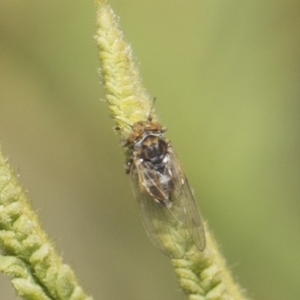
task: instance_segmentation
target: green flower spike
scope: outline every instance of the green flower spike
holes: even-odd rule
[[[122,31],[118,27],[117,18],[111,8],[106,1],[100,0],[96,0],[97,10],[97,18],[96,16],[97,28],[96,41],[99,48],[99,58],[101,62],[101,73],[106,93],[106,98],[112,117],[115,119],[116,125],[120,128],[125,138],[131,130],[129,125],[141,120],[146,120],[153,107],[153,101],[148,94],[142,84],[138,69],[134,62],[131,48],[124,40]],[[152,110],[152,116],[155,120],[155,117]]]
[[[41,227],[35,214],[32,210],[24,193],[18,183],[13,173],[2,154],[0,152],[0,246],[2,250],[2,255],[0,255],[0,271],[11,277],[11,281],[17,293],[25,299],[32,300],[93,300],[86,295],[78,284],[72,269],[67,265],[63,263]]]
[[[138,121],[146,121],[153,106],[153,101],[142,85],[138,70],[135,64],[130,46],[124,40],[124,36],[118,25],[118,19],[111,8],[105,0],[96,0],[97,14],[97,30],[96,39],[99,50],[99,57],[101,64],[101,71],[103,82],[106,92],[106,99],[113,118],[120,130],[123,139],[127,137],[131,130],[131,125]],[[206,236],[207,242],[205,250],[201,252],[194,246],[190,249],[182,259],[173,259],[171,260],[180,284],[182,288],[187,295],[189,300],[241,300],[246,298],[238,285],[234,282],[222,256],[219,251],[217,246],[206,225]],[[152,117],[155,118],[152,111]]]

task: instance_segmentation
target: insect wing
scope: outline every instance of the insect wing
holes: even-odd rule
[[[132,182],[136,197],[139,203],[142,218],[145,229],[153,244],[163,252],[163,253],[172,258],[182,258],[186,251],[185,213],[184,209],[179,201],[175,200],[169,205],[162,204],[154,199],[148,191],[147,189],[153,185],[159,190],[161,188],[159,182],[156,180],[161,174],[144,166],[139,160],[133,162],[131,173]]]
[[[193,195],[191,189],[185,176],[184,175],[183,180],[184,182],[182,190],[182,199],[187,212],[186,226],[188,231],[190,234],[195,244],[200,251],[204,250],[206,245],[205,232],[203,222]]]
[[[178,199],[182,206],[185,207],[185,221],[186,227],[195,244],[200,251],[204,250],[206,245],[204,225],[192,192],[186,177],[181,169],[179,161],[176,155],[172,149],[169,149],[170,161],[168,167],[172,175],[175,188],[174,191],[174,197]]]

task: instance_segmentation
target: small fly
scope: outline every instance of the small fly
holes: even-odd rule
[[[153,244],[169,257],[174,258],[179,258],[183,257],[193,241],[199,250],[203,251],[206,245],[204,227],[194,197],[187,180],[180,166],[179,161],[170,143],[163,135],[166,130],[160,123],[152,121],[150,116],[147,121],[139,121],[132,126],[132,131],[124,144],[129,150],[130,158],[125,167],[127,173],[131,175],[132,182],[136,197],[139,203],[144,226]]]

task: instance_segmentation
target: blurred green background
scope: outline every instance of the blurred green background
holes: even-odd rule
[[[300,158],[300,101],[299,73],[300,69],[300,1],[202,1],[198,0],[176,1],[167,0],[163,1],[113,0],[111,4],[121,19],[121,25],[134,50],[146,86],[151,94],[157,97],[156,109],[162,123],[168,127],[168,135],[180,157],[204,217],[215,234],[232,272],[253,299],[300,299]],[[95,30],[95,11],[93,1],[28,1],[13,0],[0,2],[0,137],[2,150],[7,154],[46,230],[67,263],[73,266],[82,285],[97,299],[150,300],[155,299],[176,300],[183,299],[168,259],[152,246],[143,229],[127,176],[123,170],[124,157],[105,103],[103,89],[99,82],[97,52],[93,37]],[[8,279],[0,275],[0,299],[12,300],[16,298]]]

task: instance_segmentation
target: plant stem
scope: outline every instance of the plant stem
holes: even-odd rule
[[[0,153],[0,244],[3,255],[0,256],[0,270],[11,277],[12,283],[17,293],[25,299],[36,300],[65,300],[70,299],[75,300],[91,300],[92,298],[86,296],[83,290],[78,284],[73,271],[69,266],[63,263],[61,258],[57,253],[39,223],[37,216],[33,211],[29,204],[25,194],[16,179],[4,156]]]
[[[96,4],[97,14],[96,20],[97,24],[97,30],[96,39],[99,50],[99,57],[101,64],[101,71],[103,82],[106,92],[106,97],[109,108],[123,139],[126,139],[131,130],[131,125],[139,121],[147,121],[153,102],[151,98],[143,87],[139,74],[138,69],[134,62],[132,51],[128,43],[125,42],[123,33],[119,28],[118,19],[111,8],[105,0],[95,0]],[[207,245],[203,252],[198,251],[196,247],[192,247],[182,259],[172,259],[172,263],[182,288],[188,296],[190,300],[227,300],[231,299],[240,300],[246,298],[238,285],[234,282],[230,273],[226,266],[225,261],[218,248],[206,225],[206,233]]]

